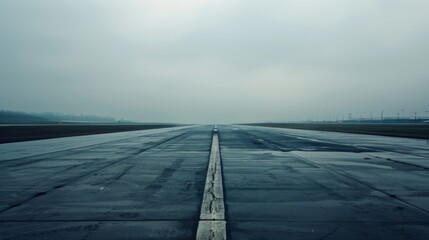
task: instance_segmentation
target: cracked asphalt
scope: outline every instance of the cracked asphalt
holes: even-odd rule
[[[429,145],[423,140],[341,133],[228,125],[218,125],[222,169],[227,239],[427,239],[429,232]],[[0,144],[0,239],[195,239],[199,221],[211,148],[213,125],[138,131]]]

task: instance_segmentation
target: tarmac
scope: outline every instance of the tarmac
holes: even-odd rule
[[[224,221],[226,225],[214,239],[427,239],[429,232],[429,146],[425,140],[367,135],[234,125],[219,125],[215,134],[212,125],[147,130],[0,144],[0,239],[195,239],[203,221]],[[209,211],[204,214],[204,206],[214,199],[223,207],[223,215]],[[214,197],[207,196],[210,186],[218,186]],[[219,158],[212,156],[217,150]]]

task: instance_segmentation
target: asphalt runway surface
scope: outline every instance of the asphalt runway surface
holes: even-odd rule
[[[303,130],[226,125],[219,125],[217,133],[213,133],[213,126],[200,126],[160,129],[0,144],[0,239],[197,239],[197,232],[206,231],[206,237],[216,228],[215,239],[244,239],[429,239],[429,145],[425,140]]]

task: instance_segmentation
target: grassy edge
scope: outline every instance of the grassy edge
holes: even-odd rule
[[[26,125],[18,126],[0,126],[0,143],[6,143],[26,141],[57,138],[62,137],[80,136],[97,134],[121,132],[132,131],[155,129],[174,127],[182,126],[183,125],[169,124],[138,125],[134,124],[132,125],[36,125],[24,126]]]
[[[332,132],[355,133],[360,134],[375,135],[397,137],[402,137],[420,139],[429,139],[429,124],[318,124],[296,123],[253,123],[249,124],[241,124],[245,125],[265,127],[284,128],[306,130],[327,131]]]

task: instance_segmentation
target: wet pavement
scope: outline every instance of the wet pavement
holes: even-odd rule
[[[219,142],[221,157],[225,206],[226,233],[227,239],[427,239],[429,232],[429,145],[423,140],[340,133],[242,126],[220,125],[219,130]],[[212,142],[212,125],[168,129],[150,130],[4,144],[0,144],[0,239],[195,239],[199,221]]]

